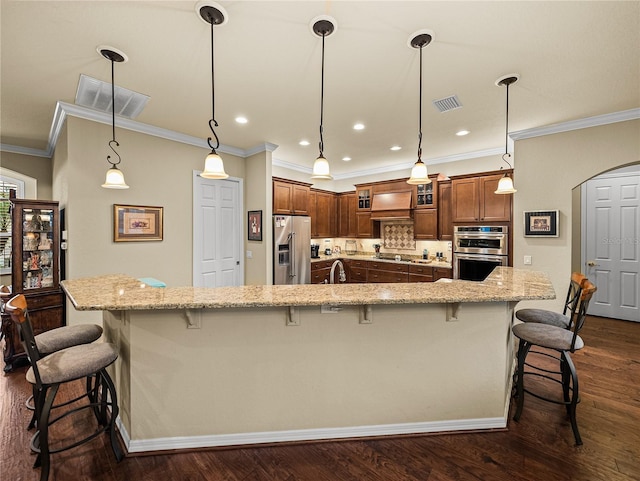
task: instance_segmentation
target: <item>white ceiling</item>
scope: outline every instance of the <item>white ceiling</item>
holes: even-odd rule
[[[435,39],[424,51],[423,160],[504,147],[506,90],[493,84],[502,75],[517,72],[521,79],[510,88],[510,132],[640,108],[640,1],[571,2],[335,1],[220,1],[229,16],[228,23],[215,28],[216,56],[216,119],[221,125],[216,131],[223,145],[247,150],[266,142],[278,145],[273,158],[310,169],[318,153],[319,136],[321,39],[310,32],[311,19],[325,13],[337,20],[337,31],[326,39],[324,143],[334,176],[374,167],[393,168],[416,160],[418,121],[418,52],[407,44],[412,33],[425,28],[435,31]],[[1,1],[1,141],[4,146],[46,150],[57,100],[73,104],[81,73],[110,83],[111,63],[95,52],[98,45],[111,45],[126,53],[130,61],[116,65],[116,84],[151,97],[137,121],[205,139],[211,114],[210,27],[196,15],[196,1]],[[440,114],[430,101],[456,94],[464,108]],[[233,120],[238,114],[248,117],[249,123],[241,126]],[[472,132],[464,138],[453,135],[462,128]],[[365,131],[353,131],[355,122],[365,123]],[[297,145],[302,138],[310,141],[308,148]],[[389,150],[394,143],[403,147],[395,153]]]

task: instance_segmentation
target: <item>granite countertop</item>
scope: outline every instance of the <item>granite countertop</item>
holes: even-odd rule
[[[361,260],[400,264],[411,265],[411,264],[428,266],[451,269],[452,267],[451,262],[447,262],[432,260],[428,262],[423,262],[422,259],[415,258],[415,260],[404,257],[403,260],[397,261],[395,259],[385,258],[379,258],[371,254],[358,254],[350,255],[343,253],[328,255],[320,254],[320,257],[311,259],[311,263],[336,260]],[[390,257],[391,254],[384,254]]]
[[[479,282],[443,279],[432,283],[408,283],[374,284],[246,286],[213,288],[191,287],[153,288],[128,275],[108,275],[62,281],[61,286],[77,310],[131,310],[164,309],[231,308],[285,306],[356,305],[441,303],[470,302],[494,302],[555,299],[555,292],[547,275],[541,272],[503,267],[497,267],[485,281]]]

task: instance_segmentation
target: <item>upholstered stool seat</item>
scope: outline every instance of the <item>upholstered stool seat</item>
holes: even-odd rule
[[[101,337],[103,330],[101,326],[93,324],[79,324],[81,325],[65,326],[44,332],[35,336],[35,339],[38,349],[42,355],[47,355],[73,346],[93,343]]]
[[[113,363],[118,358],[118,352],[112,343],[100,343],[86,344],[59,350],[37,361],[37,365],[42,383],[47,384],[63,383],[87,377]],[[32,366],[26,373],[27,381],[33,384],[37,384]]]
[[[565,328],[541,324],[524,323],[513,326],[513,334],[520,339],[539,347],[551,349],[558,351],[567,350],[572,350],[573,332]],[[579,350],[584,347],[584,343],[581,337],[577,335],[573,346],[573,350]]]
[[[516,318],[521,321],[527,323],[537,323],[550,325],[566,329],[570,326],[571,320],[569,316],[549,310],[541,309],[527,308],[516,311]]]

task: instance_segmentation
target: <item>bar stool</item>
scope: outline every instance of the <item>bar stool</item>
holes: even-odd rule
[[[35,341],[39,352],[42,357],[50,354],[73,346],[92,343],[99,339],[103,332],[103,328],[95,324],[80,324],[82,325],[64,326],[43,332],[35,336]],[[4,304],[11,296],[11,291],[9,287],[5,285],[0,285],[0,309],[4,310]],[[26,400],[25,404],[28,409],[34,412],[27,428],[32,429],[37,421],[34,408],[32,395]],[[90,391],[92,378],[87,378],[87,391]],[[53,406],[54,409],[59,406]]]
[[[562,313],[543,309],[526,308],[516,311],[515,315],[517,319],[523,322],[528,322],[545,324],[560,327],[567,329],[571,327],[571,320],[576,310],[581,294],[583,288],[588,279],[582,274],[578,272],[573,272],[571,278],[564,306]]]
[[[115,387],[106,369],[118,358],[116,347],[109,343],[93,343],[69,347],[52,353],[45,357],[40,354],[34,336],[28,313],[25,295],[19,294],[5,303],[4,308],[18,328],[29,357],[31,366],[27,372],[26,378],[34,387],[34,402],[37,419],[37,430],[31,441],[31,449],[38,454],[34,467],[41,467],[40,481],[48,480],[50,468],[50,455],[75,447],[94,438],[104,432],[109,432],[111,447],[118,462],[124,457],[116,437],[115,422],[119,412]],[[53,450],[49,448],[49,427],[61,419],[84,409],[93,409],[99,423],[96,431],[80,440],[71,442],[63,447]],[[50,416],[56,395],[61,384],[89,377],[96,378],[92,390],[84,395],[89,399],[89,403],[68,410],[53,419]]]
[[[520,418],[523,410],[525,392],[543,400],[559,404],[565,405],[577,446],[582,444],[576,420],[576,408],[579,401],[579,388],[577,371],[570,355],[584,346],[584,342],[578,334],[584,324],[589,303],[597,287],[587,280],[583,285],[579,301],[574,315],[570,321],[570,328],[533,322],[516,324],[512,329],[513,334],[520,340],[517,358],[517,408],[513,419],[517,422]],[[544,396],[524,387],[524,377],[532,375],[559,383],[562,387],[563,400],[561,401]],[[560,362],[560,371],[553,371],[527,362],[527,356],[530,352],[553,358]],[[558,354],[530,350],[535,346],[554,351]],[[533,369],[525,372],[525,366]]]

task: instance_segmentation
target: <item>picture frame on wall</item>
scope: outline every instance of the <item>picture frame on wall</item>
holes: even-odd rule
[[[248,211],[248,240],[253,241],[262,241],[262,210],[258,210],[254,211]]]
[[[163,207],[124,205],[114,204],[114,242],[156,241],[163,241]]]
[[[524,211],[524,237],[559,237],[559,210],[553,210],[551,211]]]

